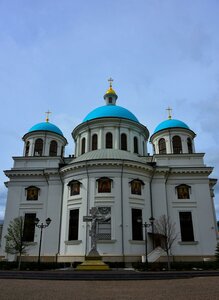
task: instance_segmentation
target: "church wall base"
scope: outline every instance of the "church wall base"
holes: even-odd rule
[[[83,262],[87,259],[86,258],[85,256],[41,256],[41,262],[54,263],[52,262],[64,263]],[[196,255],[191,256],[187,255],[189,256],[174,256],[170,257],[170,261],[173,262],[202,262],[215,261],[215,256],[211,255],[207,255],[203,256],[199,255],[195,256]],[[131,256],[101,256],[103,262],[107,263],[122,262],[126,264],[132,263],[135,262],[141,262],[143,257],[139,256],[133,256],[129,255]],[[25,262],[37,262],[38,260],[38,256],[22,256],[22,261]],[[166,256],[162,256],[155,262],[167,262],[167,258]],[[3,256],[0,256],[0,261],[7,260],[7,258]]]

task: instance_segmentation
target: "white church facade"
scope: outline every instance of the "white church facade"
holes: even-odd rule
[[[139,261],[145,252],[145,233],[142,225],[152,219],[157,220],[163,215],[168,216],[175,225],[177,236],[171,249],[171,255],[177,260],[200,260],[214,256],[218,236],[213,196],[213,190],[216,180],[208,178],[213,169],[204,164],[204,154],[195,152],[195,133],[183,122],[170,117],[158,125],[149,140],[149,131],[130,111],[116,104],[117,96],[111,85],[104,96],[105,104],[91,111],[73,131],[72,136],[75,143],[75,154],[69,157],[64,156],[67,141],[62,132],[57,126],[47,121],[35,125],[23,136],[24,148],[22,156],[13,157],[14,163],[12,169],[6,171],[8,193],[1,247],[1,257],[8,257],[4,250],[7,231],[10,221],[19,216],[23,216],[25,221],[23,236],[25,241],[29,243],[28,251],[24,259],[37,260],[39,248],[40,230],[34,224],[36,217],[43,223],[49,216],[51,224],[43,230],[41,253],[42,261],[55,261],[64,262],[83,261],[91,247],[89,232],[91,223],[83,221],[83,217],[88,216],[91,207],[98,207],[100,214],[111,217],[97,224],[97,249],[105,261]],[[160,243],[151,226],[146,237],[149,255]],[[148,153],[147,144],[150,140],[153,146],[153,155]]]

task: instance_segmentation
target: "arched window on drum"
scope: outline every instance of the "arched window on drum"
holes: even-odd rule
[[[181,138],[179,136],[175,136],[172,138],[173,152],[174,154],[178,154],[182,153],[182,145]]]
[[[35,142],[34,151],[34,156],[42,156],[43,152],[43,140],[39,138],[39,140],[38,138]]]
[[[159,149],[159,154],[166,154],[167,153],[166,150],[166,143],[164,138],[161,138],[158,143]]]
[[[49,156],[57,156],[57,149],[58,147],[57,142],[53,140],[52,142],[51,140],[49,152]]]
[[[121,136],[121,150],[127,150],[127,135],[124,133],[122,133]]]

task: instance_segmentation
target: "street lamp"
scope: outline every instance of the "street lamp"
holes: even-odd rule
[[[146,269],[148,269],[148,256],[147,258],[148,254],[147,239],[148,230],[147,232],[147,230],[151,225],[153,229],[153,224],[155,219],[152,216],[149,220],[149,223],[145,222],[143,224],[142,219],[140,216],[137,220],[138,223],[141,223],[144,228],[145,232],[145,259]]]
[[[41,247],[42,237],[42,233],[43,229],[49,226],[51,222],[51,219],[49,218],[46,219],[46,224],[40,223],[39,225],[40,220],[37,218],[36,217],[34,222],[36,227],[41,229],[40,234],[39,252],[38,257],[38,264],[40,267],[40,261]]]

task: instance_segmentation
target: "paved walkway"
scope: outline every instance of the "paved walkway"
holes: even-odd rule
[[[118,281],[74,281],[34,280],[12,279],[0,279],[0,300],[24,300],[28,299],[35,300],[95,300],[109,300],[114,299],[119,300],[123,299],[130,300],[134,299],[137,300],[143,299],[150,300],[158,300],[162,299],[175,300],[194,300],[198,299],[209,300],[219,300],[219,277],[196,277],[196,278],[165,280]]]

